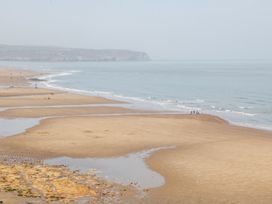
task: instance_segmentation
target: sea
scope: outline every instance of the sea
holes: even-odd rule
[[[136,62],[44,62],[16,62],[4,61],[0,62],[0,67],[4,67],[44,71],[50,74],[39,78],[46,80],[41,85],[46,87],[60,89],[85,94],[100,96],[129,102],[136,108],[179,112],[184,113],[188,113],[193,110],[197,110],[201,113],[205,113],[219,116],[234,124],[268,130],[272,130],[272,61],[214,61],[158,61]]]

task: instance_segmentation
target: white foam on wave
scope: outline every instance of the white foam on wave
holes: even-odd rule
[[[56,78],[64,76],[68,76],[73,74],[73,72],[66,72],[62,73],[59,73],[53,74],[46,76],[41,77],[38,79],[48,80],[44,82],[39,83],[48,88],[76,93],[88,95],[92,95],[104,97],[112,99],[121,100],[128,102],[135,103],[143,108],[144,107],[154,109],[163,109],[177,111],[186,111],[194,109],[195,110],[200,110],[200,108],[191,106],[182,105],[183,102],[177,100],[167,99],[160,99],[152,97],[143,98],[141,97],[127,96],[120,94],[116,94],[113,92],[106,91],[86,90],[70,88],[59,86],[55,84],[58,80],[56,80]],[[205,100],[197,99],[196,99],[195,103],[201,103]],[[190,101],[191,103],[194,101]],[[141,105],[144,104],[143,106]]]
[[[270,125],[256,124],[244,122],[229,122],[232,124],[241,126],[250,128],[254,128],[262,130],[272,131],[272,127]]]
[[[116,94],[112,92],[105,91],[87,90],[77,89],[71,88],[67,88],[53,84],[59,80],[57,80],[53,79],[63,76],[68,76],[73,74],[75,72],[63,72],[65,73],[61,73],[53,74],[48,77],[50,80],[46,82],[43,82],[46,87],[70,92],[78,93],[87,95],[91,95],[100,96],[113,99],[122,100],[133,103],[145,103],[146,107],[148,108],[152,108],[152,105],[154,109],[158,108],[159,109],[164,109],[172,111],[177,111],[186,112],[193,110],[204,111],[202,107],[196,106],[197,105],[205,103],[205,100],[201,99],[189,100],[183,100],[185,101],[170,99],[161,99],[153,97],[149,97],[145,98],[132,96],[127,96],[120,94]],[[256,114],[249,113],[240,111],[236,111],[227,109],[220,108],[216,110],[214,110],[214,112],[221,113],[228,113],[247,116],[254,117]],[[213,109],[216,109],[216,106],[212,106]]]
[[[223,113],[232,113],[233,114],[246,116],[253,117],[257,115],[258,114],[249,113],[240,111],[236,111],[227,109],[225,110],[217,110],[214,112]]]
[[[54,78],[56,78],[66,76],[73,75],[75,73],[81,72],[76,70],[72,70],[68,72],[62,72],[54,73],[38,77],[39,79],[43,80],[47,80],[49,81],[53,79]]]

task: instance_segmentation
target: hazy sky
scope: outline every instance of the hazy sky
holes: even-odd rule
[[[146,51],[154,59],[263,59],[272,59],[272,0],[0,0],[0,44],[43,45],[50,45],[89,48],[116,48]]]

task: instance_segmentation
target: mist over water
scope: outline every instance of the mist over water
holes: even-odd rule
[[[7,0],[1,1],[0,14],[1,36],[0,44],[23,45],[36,45],[99,49],[126,49],[147,52],[152,59],[176,59],[180,60],[197,59],[209,60],[228,59],[271,59],[272,45],[271,37],[272,33],[272,0],[195,0],[191,1],[179,0],[136,0],[132,1],[120,0],[27,0]]]
[[[187,113],[193,110],[198,110],[203,113],[218,115],[233,123],[254,127],[268,129],[272,129],[272,62],[268,61],[153,61],[149,62],[86,62],[64,63],[6,62],[1,62],[0,65],[14,67],[18,67],[39,70],[45,70],[53,72],[52,76],[47,77],[48,81],[45,85],[50,87],[67,88],[74,91],[81,91],[82,93],[98,95],[132,102],[136,107],[143,108],[153,108],[163,110],[173,110]]]

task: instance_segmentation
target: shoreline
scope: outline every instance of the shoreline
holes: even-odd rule
[[[159,112],[163,109],[157,105],[158,101],[149,100],[144,98],[138,97],[119,95],[121,94],[114,94],[110,92],[96,91],[90,91],[78,89],[70,88],[63,87],[55,85],[50,85],[50,81],[49,80],[46,86],[46,87],[54,90],[65,91],[76,94],[92,96],[96,96],[106,98],[112,100],[123,101],[124,103],[135,104],[136,104],[136,108],[135,106],[134,109],[142,109],[146,111],[151,110]],[[246,127],[256,129],[268,131],[272,132],[272,128],[268,125],[264,125],[260,124],[256,125],[250,123],[246,123],[241,121],[232,121],[231,119],[223,115],[227,112],[218,110],[214,112],[208,111],[207,110],[202,112],[202,114],[210,115],[214,116],[219,117],[227,121],[231,124],[238,126]],[[72,75],[77,71],[73,70],[70,72],[60,72],[56,74],[53,74],[53,79],[63,75]],[[178,110],[168,107],[169,109],[168,108],[167,110],[172,112],[176,112],[180,114],[188,114],[190,109],[186,110]],[[239,111],[230,111],[230,112],[247,116],[253,116],[256,114],[252,113],[246,113],[241,110]],[[142,108],[141,104],[143,103],[145,104]],[[166,109],[164,109],[162,110],[166,111]]]
[[[82,71],[72,70],[62,71],[53,72],[47,71],[41,75],[37,75],[37,77],[31,77],[38,80],[36,81],[32,81],[32,84],[39,83],[41,83],[43,88],[56,91],[65,92],[81,95],[97,97],[105,98],[110,100],[117,101],[133,105],[133,104],[137,105],[131,108],[134,109],[141,109],[145,111],[149,111],[150,110],[158,112],[167,112],[167,110],[156,107],[157,105],[155,101],[150,101],[146,99],[142,98],[127,96],[123,96],[119,94],[112,94],[111,92],[95,91],[90,91],[78,89],[63,87],[55,85],[51,85],[51,81],[53,78],[53,81],[59,77],[59,76],[72,75],[75,73]],[[214,112],[208,111],[204,111],[200,113],[214,116],[219,117],[227,121],[231,124],[237,126],[245,127],[262,130],[268,131],[272,132],[272,128],[268,125],[264,125],[260,124],[255,125],[247,122],[237,121],[232,121],[231,119],[224,115],[226,113],[223,111],[218,111]],[[172,110],[171,107],[168,111],[172,112],[176,112],[178,114],[188,114],[189,110],[185,111],[179,110]],[[229,111],[231,112],[248,116],[254,116],[254,113],[247,113],[240,111]],[[16,70],[16,67],[12,66],[14,67],[9,67],[10,70]],[[32,72],[32,70],[23,68],[23,71],[27,71]],[[145,101],[143,107],[141,104],[143,99]],[[22,69],[17,69],[20,70]]]
[[[0,139],[0,154],[18,155],[40,159],[45,159],[66,156],[74,158],[84,158],[115,157],[158,147],[176,145],[175,149],[159,151],[145,160],[148,167],[162,175],[166,181],[165,185],[158,188],[147,189],[147,196],[139,200],[143,203],[198,203],[257,203],[272,203],[272,193],[272,162],[272,132],[253,128],[243,127],[231,124],[217,116],[210,115],[168,114],[159,113],[146,115],[141,110],[129,109],[123,109],[119,107],[100,107],[99,104],[118,104],[123,102],[89,96],[83,96],[78,94],[66,93],[59,94],[57,90],[26,88],[22,89],[12,88],[7,90],[0,98],[0,106],[11,105],[9,109],[0,113],[8,117],[29,117],[48,116],[53,118],[43,119],[40,124],[28,129],[22,133]],[[99,105],[95,107],[68,107],[42,108],[42,106],[91,104]],[[96,114],[115,113],[121,114],[111,116],[103,115],[99,116],[95,115],[78,116],[79,113],[87,113],[87,112]],[[126,197],[128,203],[140,203],[133,195]],[[38,105],[39,108],[27,108],[17,109],[13,106],[25,106]],[[138,115],[122,115],[132,111]]]

